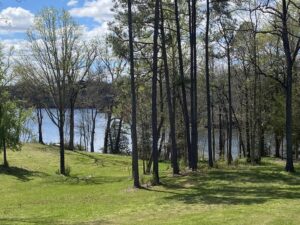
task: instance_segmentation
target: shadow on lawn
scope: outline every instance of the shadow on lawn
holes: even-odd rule
[[[77,154],[80,156],[85,156],[83,157],[77,158],[77,160],[82,161],[88,159],[90,159],[94,161],[92,162],[103,167],[108,166],[114,166],[118,165],[123,166],[131,166],[130,162],[120,158],[120,160],[116,160],[115,158],[110,159],[109,157],[106,157],[105,160],[102,158],[100,158],[103,157],[103,154],[99,155],[100,154],[94,153],[88,153],[77,151],[71,152]],[[100,157],[98,156],[102,156]]]
[[[47,176],[47,174],[45,173],[40,172],[36,171],[31,171],[23,168],[13,167],[5,167],[2,165],[0,165],[0,174],[3,174],[13,176],[17,178],[17,179],[25,182],[26,181],[30,181],[31,179],[31,177],[37,177]]]
[[[170,194],[164,199],[181,201],[187,204],[201,203],[208,204],[248,205],[253,204],[261,204],[270,200],[283,199],[300,199],[300,178],[299,174],[290,174],[282,172],[282,168],[272,165],[274,166],[268,166],[256,167],[249,169],[242,168],[227,170],[218,170],[214,169],[204,172],[192,173],[188,175],[174,178],[172,177],[164,178],[163,181],[165,189],[146,189],[152,191],[168,193]]]
[[[0,218],[0,224],[6,225],[15,224],[43,224],[47,225],[54,224],[60,224],[52,218],[49,217],[45,218],[37,217],[39,218]]]
[[[21,219],[15,218],[0,218],[0,223],[1,225],[20,224],[36,224],[41,225],[39,224],[48,225],[54,225],[52,224],[61,225],[65,224],[76,225],[90,225],[107,224],[111,223],[108,221],[102,220],[83,222],[72,222],[68,221],[67,223],[59,220],[57,220],[52,217],[35,217],[33,218],[19,218]]]
[[[84,185],[99,185],[113,183],[123,182],[129,179],[128,177],[120,176],[92,176],[90,175],[86,176],[73,174],[69,176],[58,176],[51,178],[55,180],[50,180],[51,183],[56,182],[54,183],[61,184],[66,184],[75,185],[79,184]]]

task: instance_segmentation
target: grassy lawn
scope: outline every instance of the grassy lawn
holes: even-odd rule
[[[11,167],[8,171],[0,167],[0,225],[23,224],[138,224],[246,224],[252,225],[263,224],[300,224],[300,173],[290,174],[283,172],[284,163],[273,159],[264,159],[262,165],[253,167],[240,163],[236,166],[228,167],[221,164],[218,169],[208,169],[203,164],[198,173],[191,173],[176,177],[171,176],[169,164],[160,163],[161,177],[163,185],[139,190],[132,189],[130,157],[72,152],[66,152],[66,163],[72,169],[69,177],[57,175],[59,156],[57,148],[33,144],[24,145],[22,152],[8,152],[8,159]],[[150,176],[142,176],[143,182],[149,180]],[[296,164],[296,169],[300,172],[300,167]]]

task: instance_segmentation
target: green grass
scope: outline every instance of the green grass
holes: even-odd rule
[[[175,177],[171,176],[168,163],[160,163],[162,185],[157,187],[151,187],[138,190],[132,188],[130,157],[70,152],[66,152],[66,163],[71,169],[70,177],[66,177],[55,174],[58,168],[59,156],[57,148],[33,144],[24,145],[22,152],[8,152],[8,157],[11,168],[7,170],[0,166],[0,225],[23,224],[94,224],[199,224],[279,224],[300,224],[300,173],[290,174],[283,171],[284,163],[273,159],[264,159],[262,165],[253,167],[241,163],[237,166],[227,167],[221,164],[218,169],[208,169],[203,164],[198,173],[190,173]],[[142,180],[148,181],[150,176],[143,176]],[[300,172],[298,164],[296,168]]]

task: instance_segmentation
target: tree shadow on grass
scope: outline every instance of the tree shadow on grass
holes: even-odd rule
[[[18,180],[26,182],[27,181],[29,181],[33,178],[31,177],[38,177],[47,176],[47,174],[45,173],[40,172],[36,171],[31,171],[23,168],[13,167],[6,167],[2,165],[0,165],[0,174],[3,174],[16,177]]]
[[[57,176],[53,178],[54,180],[49,181],[52,182],[59,184],[66,184],[75,185],[79,184],[84,185],[100,185],[112,183],[116,183],[123,182],[129,179],[128,177],[124,176],[93,176],[89,175],[87,176],[79,175],[73,174],[75,175],[65,176]]]
[[[89,225],[108,224],[111,222],[104,220],[91,221],[83,222],[72,222],[68,221],[67,223],[58,219],[56,219],[52,217],[36,217],[32,218],[0,218],[0,223],[1,225],[20,224],[33,224],[42,225],[40,224],[47,225],[54,225],[52,224],[61,225],[65,224],[80,225]]]
[[[98,154],[100,153],[93,153],[98,155],[93,155],[92,153],[88,153],[77,151],[75,151],[71,153],[73,153],[77,154],[81,156],[84,156],[85,158],[80,157],[82,158],[76,159],[81,161],[85,159],[89,159],[93,160],[95,164],[100,165],[103,167],[107,166],[105,165],[114,166],[118,165],[123,166],[129,166],[131,165],[130,162],[127,161],[122,159],[118,160],[114,159],[116,158],[109,159],[111,158],[105,158],[105,160],[98,157],[96,157],[100,155]]]
[[[164,199],[179,201],[189,204],[201,203],[206,204],[244,205],[261,204],[271,200],[288,199],[300,199],[300,178],[299,174],[291,174],[283,172],[276,166],[269,166],[265,167],[256,167],[252,169],[217,170],[213,169],[202,173],[192,173],[186,176],[176,177],[165,177],[163,180],[163,189],[147,189],[151,191],[169,193]]]
[[[0,218],[0,224],[6,225],[15,224],[42,224],[46,225],[57,224],[60,224],[52,218],[48,217],[45,218],[40,217],[36,218]]]

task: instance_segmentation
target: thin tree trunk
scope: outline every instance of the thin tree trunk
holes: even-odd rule
[[[280,158],[280,149],[281,141],[280,136],[275,133],[275,156],[276,158]]]
[[[211,117],[212,115],[211,119],[212,117],[212,150],[213,160],[215,163],[216,157],[215,159],[216,154],[215,141],[215,128],[214,113],[214,104],[211,104],[212,113]],[[213,99],[212,100],[213,102]]]
[[[95,151],[94,146],[95,129],[96,123],[97,111],[96,109],[94,114],[92,110],[92,123],[91,136],[91,140],[90,144],[91,152],[94,152]],[[90,109],[93,110],[95,109]]]
[[[167,101],[168,107],[169,123],[170,127],[171,149],[172,147],[171,153],[172,151],[171,157],[173,170],[173,174],[179,174],[179,169],[177,155],[178,153],[176,139],[176,138],[175,115],[172,104],[171,87],[170,88],[169,71],[167,57],[166,47],[165,40],[164,21],[164,17],[163,13],[162,4],[161,5],[161,33],[162,51],[162,55],[164,63],[164,70],[166,83]],[[173,101],[173,104],[175,104],[175,101]]]
[[[231,61],[230,50],[230,46],[227,46],[227,57],[228,75],[228,94],[229,112],[229,121],[228,146],[227,158],[228,164],[231,164],[232,162],[232,99],[231,82]]]
[[[153,69],[152,82],[152,143],[153,165],[153,185],[155,185],[159,184],[158,159],[158,141],[157,120],[157,84],[158,62],[158,41],[159,19],[159,0],[155,0],[155,18],[154,22],[153,49],[153,66],[152,71]]]
[[[120,142],[122,130],[123,119],[121,116],[119,123],[117,135],[115,143],[115,147],[114,147],[116,152],[120,153]]]
[[[296,141],[295,148],[295,159],[298,160],[299,154],[298,150],[299,148],[299,143],[300,142]]]
[[[111,132],[110,129],[111,131],[111,119],[112,115],[111,108],[113,107],[110,107],[110,109],[108,113],[108,116],[106,126],[105,132],[104,143],[103,153],[106,154],[108,153],[108,146],[109,140],[109,136]]]
[[[64,146],[64,116],[62,112],[60,112],[59,127],[60,144],[60,173],[64,175],[65,175],[65,163]]]
[[[179,68],[181,85],[182,97],[182,107],[184,120],[185,128],[185,132],[186,140],[187,144],[188,154],[189,167],[192,168],[192,160],[193,162],[192,155],[191,147],[190,134],[190,127],[189,116],[188,112],[187,101],[185,85],[184,69],[183,64],[183,59],[181,41],[181,36],[180,25],[178,7],[178,0],[174,0],[175,11],[176,31],[177,40],[178,50]]]
[[[223,141],[224,143],[223,138],[223,131],[222,122],[223,124],[222,119],[222,113],[221,106],[219,106],[219,157],[220,159],[224,157],[224,146]]]
[[[197,61],[196,40],[196,1],[192,0],[191,10],[191,26],[190,24],[191,30],[190,34],[191,38],[191,141],[192,161],[193,165],[192,168],[194,171],[197,170],[198,156],[198,137],[197,116]]]
[[[210,9],[209,0],[207,0],[206,3],[206,23],[205,42],[205,61],[206,81],[206,88],[207,108],[207,116],[208,136],[208,163],[209,167],[213,167],[213,157],[212,153],[211,132],[212,127],[211,120],[211,108],[210,89],[210,83],[209,78],[210,80],[209,67],[209,31],[210,13]]]
[[[284,138],[282,138],[281,143],[281,157],[283,161],[284,158]]]
[[[7,150],[5,138],[3,140],[3,161],[4,159],[3,163],[4,162],[3,166],[5,167],[9,167],[9,165],[7,159]]]
[[[267,156],[267,154],[265,150],[265,140],[264,135],[265,131],[264,133],[264,128],[262,127],[260,127],[260,137],[259,141],[260,151],[260,156],[263,156],[263,157]],[[261,157],[259,157],[258,161],[259,160],[260,160]]]
[[[158,150],[158,157],[160,157],[162,151],[163,145],[165,141],[165,131],[163,131],[160,139],[160,142]]]
[[[68,146],[69,150],[74,150],[74,130],[75,124],[74,119],[75,103],[73,99],[71,99],[70,102],[70,110],[69,125],[70,125],[69,128],[69,144]]]
[[[40,144],[44,144],[43,137],[42,127],[43,121],[43,117],[42,110],[41,108],[37,108],[36,110],[38,125],[38,130],[39,138],[38,136],[39,142]]]
[[[109,132],[109,138],[110,152],[112,154],[117,154],[117,152],[115,152],[114,145],[113,146],[112,132]],[[114,125],[115,123],[115,118],[114,120]]]
[[[247,160],[250,161],[250,150],[251,152],[250,147],[250,131],[249,114],[249,102],[248,93],[248,89],[247,86],[245,91],[246,93],[245,99],[246,97],[246,105],[245,103],[246,111],[246,125],[245,123],[246,129],[246,148],[247,156]]]
[[[287,156],[285,170],[288,172],[295,172],[295,171],[293,163],[292,140],[292,85],[293,65],[289,40],[289,35],[287,25],[288,18],[287,5],[286,0],[282,0],[282,18],[281,16],[282,22],[282,41],[284,49],[286,62],[286,66],[287,70],[286,73],[287,77],[286,82],[286,146]]]
[[[137,141],[136,118],[137,120],[136,104],[137,106],[136,97],[135,77],[134,74],[134,57],[133,40],[132,21],[132,17],[131,6],[132,8],[131,0],[128,0],[128,20],[129,40],[130,62],[130,66],[131,88],[131,98],[132,110],[131,117],[132,115],[131,127],[132,149],[132,172],[134,181],[134,185],[135,189],[140,187],[139,178],[138,156]]]

